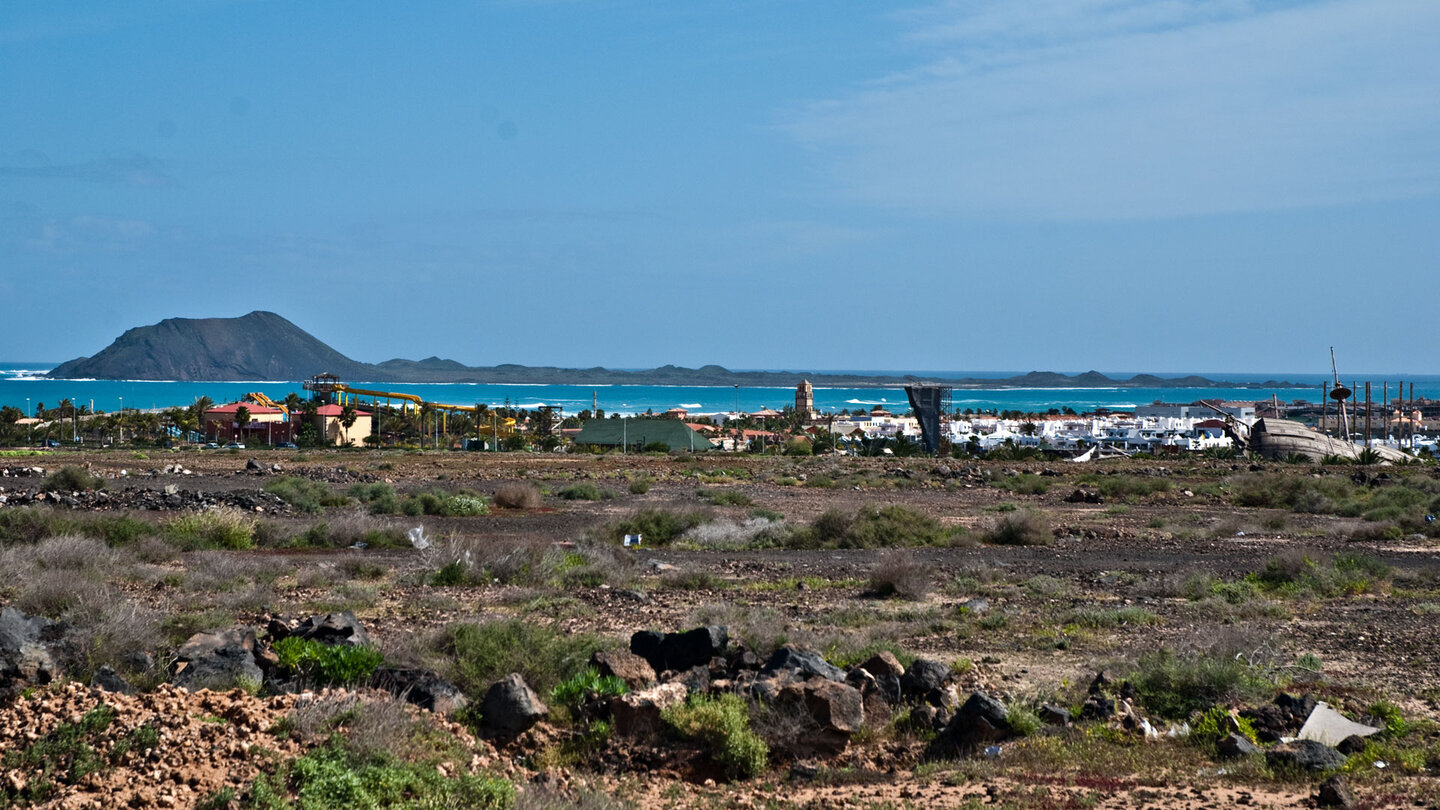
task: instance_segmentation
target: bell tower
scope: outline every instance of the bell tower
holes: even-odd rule
[[[803,380],[796,388],[795,399],[795,411],[807,418],[812,417],[815,411],[814,404],[814,392],[813,385],[807,380]]]

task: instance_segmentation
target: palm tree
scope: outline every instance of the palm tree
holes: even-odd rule
[[[251,420],[251,414],[249,410],[246,406],[242,405],[237,408],[235,415],[235,422],[238,428],[239,434],[236,441],[243,437],[245,428]]]
[[[347,403],[342,407],[342,411],[339,420],[344,431],[344,441],[348,445],[350,441],[348,438],[348,430],[354,425],[358,418],[358,413],[353,403]]]

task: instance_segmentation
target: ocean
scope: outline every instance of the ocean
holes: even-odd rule
[[[426,384],[346,381],[356,387],[416,395],[430,402],[458,405],[482,404],[530,409],[558,405],[566,415],[592,408],[592,400],[608,413],[634,414],[680,407],[696,414],[793,406],[793,387],[736,387],[612,385]],[[241,399],[246,393],[259,391],[278,401],[291,392],[306,395],[298,381],[200,382],[81,380],[52,380],[41,376],[55,364],[0,362],[0,404],[31,412],[40,404],[53,407],[64,398],[105,413],[124,408],[153,409],[188,405],[204,395],[219,404]],[[1040,412],[1068,407],[1080,412],[1099,409],[1125,410],[1157,401],[1189,403],[1199,398],[1256,401],[1276,396],[1283,402],[1298,400],[1318,402],[1327,374],[1232,374],[1213,372],[1200,375],[1247,385],[1276,380],[1307,384],[1308,388],[1001,388],[955,389],[952,407]],[[815,406],[823,412],[883,406],[892,410],[909,410],[904,388],[815,388]],[[1388,379],[1392,398],[1399,382],[1414,383],[1416,397],[1440,398],[1440,375],[1353,375],[1342,377],[1346,385],[1370,379],[1374,400],[1380,401],[1383,382]],[[1016,372],[844,372],[835,373],[917,374],[952,377],[1010,377]],[[1131,373],[1109,373],[1113,377],[1131,377]]]

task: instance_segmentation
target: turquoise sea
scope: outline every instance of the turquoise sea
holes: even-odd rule
[[[569,415],[591,407],[594,401],[604,411],[631,414],[682,407],[694,413],[781,408],[793,404],[793,388],[607,385],[423,384],[354,382],[352,386],[415,395],[431,402],[459,405],[483,404],[531,409],[544,405],[559,406]],[[55,364],[0,361],[0,403],[31,412],[41,402],[49,408],[66,398],[104,412],[127,408],[149,409],[188,405],[203,395],[218,403],[237,400],[257,390],[279,401],[291,392],[305,394],[298,381],[204,382],[81,380],[52,380],[41,376]],[[1255,401],[1276,396],[1282,401],[1319,401],[1324,374],[1232,374],[1212,371],[1201,376],[1247,384],[1278,380],[1307,384],[1307,388],[1253,388],[955,389],[953,407],[1037,412],[1068,407],[1080,412],[1103,408],[1122,410],[1157,401],[1190,402],[1201,398]],[[902,411],[909,409],[903,388],[815,388],[816,408],[832,411],[881,405]],[[1383,383],[1388,380],[1392,398],[1399,380],[1415,384],[1415,396],[1440,397],[1440,375],[1354,375],[1341,378],[1348,385],[1370,379],[1375,400],[1381,397]],[[861,373],[912,373],[956,377],[1010,377],[1018,372],[865,372]],[[1134,372],[1109,372],[1111,377],[1129,377]]]

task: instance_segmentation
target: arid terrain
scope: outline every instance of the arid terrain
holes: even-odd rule
[[[521,807],[1180,807],[1438,806],[1440,761],[1440,542],[1429,532],[1440,502],[1437,468],[1292,465],[1235,458],[1065,462],[811,457],[310,451],[145,451],[0,457],[0,600],[10,623],[0,622],[0,807],[516,806]],[[1338,758],[1312,770],[1281,755],[1318,699],[1379,733],[1342,744]],[[309,636],[305,619],[350,613],[363,628],[370,666],[304,658],[280,642]],[[641,630],[672,634],[724,626],[720,646],[667,674],[631,638]],[[500,729],[490,687],[517,671],[550,712]],[[619,714],[616,693],[649,694],[655,680],[683,685],[691,700],[638,724]],[[217,648],[243,649],[244,669],[229,682],[193,680]],[[772,664],[785,647],[835,668],[833,676]],[[415,708],[427,676],[454,691]],[[1232,733],[1255,739],[1259,750],[1226,748]],[[918,680],[927,662],[940,665],[933,683]],[[31,658],[16,651],[25,625]]]

